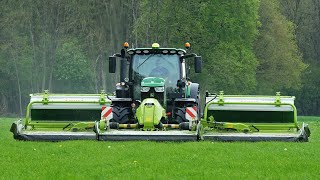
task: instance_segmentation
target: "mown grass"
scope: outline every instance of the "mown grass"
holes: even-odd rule
[[[2,118],[0,128],[0,179],[7,179],[246,179],[320,179],[320,117],[300,117],[299,121],[309,123],[312,133],[309,143],[270,142],[247,143],[237,142],[232,143],[214,142],[186,142],[182,143],[164,142],[108,142],[86,141],[52,142],[26,142],[14,140],[9,130],[10,126],[14,119]]]

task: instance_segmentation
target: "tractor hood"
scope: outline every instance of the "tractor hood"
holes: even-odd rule
[[[163,78],[157,77],[146,77],[148,78],[144,78],[141,82],[141,87],[163,87],[165,84],[165,80]]]

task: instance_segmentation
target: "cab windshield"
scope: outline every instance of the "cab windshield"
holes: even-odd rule
[[[134,94],[135,98],[140,98],[140,84],[143,79],[147,77],[159,77],[164,78],[166,83],[165,84],[167,92],[173,91],[176,87],[177,80],[181,79],[180,74],[180,66],[181,68],[179,57],[178,55],[151,54],[146,54],[148,55],[134,55],[132,61],[133,59],[132,70],[132,75],[134,82],[134,87],[135,91]]]

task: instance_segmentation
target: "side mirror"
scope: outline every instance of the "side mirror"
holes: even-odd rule
[[[202,60],[201,56],[195,56],[194,61],[195,74],[196,73],[201,73],[202,67]]]
[[[116,57],[114,56],[109,56],[109,73],[115,73],[116,69]]]

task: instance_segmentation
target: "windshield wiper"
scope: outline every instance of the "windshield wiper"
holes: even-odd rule
[[[156,54],[152,54],[148,56],[142,63],[137,66],[137,69],[142,65],[150,58]]]

